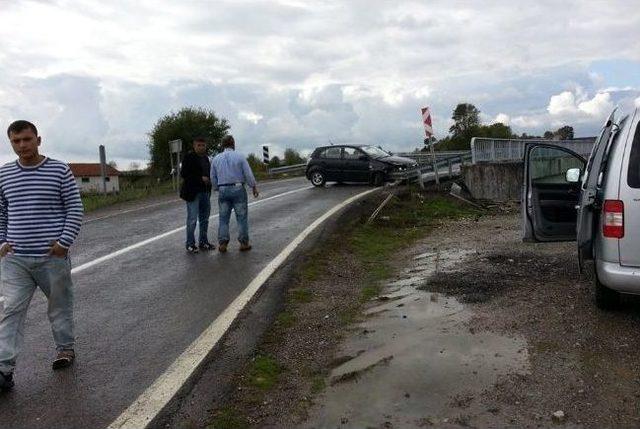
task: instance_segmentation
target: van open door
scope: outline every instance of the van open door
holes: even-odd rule
[[[595,213],[601,209],[600,204],[597,200],[597,189],[602,179],[603,167],[606,162],[606,157],[609,151],[610,138],[614,127],[614,120],[615,108],[606,121],[600,134],[593,147],[586,169],[583,175],[580,199],[578,206],[577,223],[577,243],[580,269],[581,271],[585,260],[593,259],[593,244],[595,228],[594,221]]]
[[[546,144],[528,144],[525,149],[523,191],[522,195],[523,241],[543,242],[558,241],[571,241],[576,239],[576,223],[577,217],[576,206],[578,202],[580,191],[580,174],[585,170],[586,160],[574,152],[562,147]]]

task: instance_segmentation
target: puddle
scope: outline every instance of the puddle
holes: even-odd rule
[[[424,284],[429,276],[441,270],[455,269],[455,265],[472,251],[462,251],[445,254],[432,252],[419,255],[414,259],[417,263],[405,271],[408,277],[389,283],[383,291],[384,298],[375,302],[365,311],[366,319],[355,327],[357,334],[347,338],[341,347],[340,356],[351,356],[332,370],[326,391],[318,401],[320,405],[311,410],[310,417],[304,427],[313,428],[329,427],[352,428],[375,427],[424,427],[425,420],[438,426],[468,411],[473,405],[474,397],[493,385],[501,375],[528,372],[528,359],[525,339],[505,337],[487,332],[471,333],[467,323],[474,313],[453,297],[417,290],[415,284]],[[419,266],[421,276],[410,275]]]

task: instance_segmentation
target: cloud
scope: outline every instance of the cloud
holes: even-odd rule
[[[633,104],[638,97],[637,83],[623,80],[607,62],[622,58],[629,75],[640,75],[640,10],[627,0],[611,0],[606,9],[591,1],[570,0],[560,9],[548,1],[526,2],[516,8],[507,0],[462,3],[437,0],[430,2],[370,0],[305,2],[301,0],[257,1],[219,0],[214,8],[208,2],[142,2],[85,0],[78,2],[16,0],[3,3],[0,25],[0,123],[20,117],[35,119],[46,133],[47,150],[64,159],[94,158],[97,144],[107,144],[114,158],[138,160],[147,156],[147,133],[159,117],[185,106],[203,106],[228,119],[241,149],[255,152],[263,142],[307,150],[330,139],[376,142],[394,150],[408,150],[422,143],[419,107],[431,106],[435,133],[440,137],[447,135],[452,109],[460,102],[474,103],[483,113],[483,120],[510,121],[511,126],[531,133],[567,120],[586,133],[600,126],[600,118],[614,103]],[[541,20],[553,8],[553,20]],[[0,161],[12,157],[1,153]]]
[[[585,95],[581,88],[577,88],[575,93],[570,91],[564,91],[559,94],[551,96],[547,110],[550,115],[560,117],[571,119],[580,119],[586,116],[599,119],[610,113],[614,106],[611,100],[611,96],[609,92],[600,92],[596,94],[590,99]]]
[[[501,123],[505,125],[509,125],[511,121],[510,116],[504,113],[499,113],[495,118],[493,121],[493,123]]]
[[[640,97],[639,97],[634,100],[634,105],[636,108],[640,108]]]
[[[247,111],[241,111],[237,114],[239,118],[245,120],[254,124],[256,124],[261,120],[264,118],[263,115],[253,112]]]

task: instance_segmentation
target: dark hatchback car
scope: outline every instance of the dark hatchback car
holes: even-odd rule
[[[318,148],[312,153],[307,164],[306,176],[314,186],[323,186],[327,181],[344,182],[365,182],[379,187],[387,181],[392,181],[391,173],[417,167],[417,162],[411,159],[392,155],[378,147],[367,145],[333,145]]]

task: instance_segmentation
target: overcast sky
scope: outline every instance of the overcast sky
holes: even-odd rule
[[[289,146],[304,151],[329,142],[375,143],[394,151],[410,150],[420,145],[423,137],[419,108],[430,105],[434,116],[434,131],[439,138],[447,134],[453,109],[459,102],[471,102],[481,110],[483,123],[502,121],[519,133],[539,134],[566,124],[574,126],[577,136],[595,135],[608,112],[617,104],[626,109],[640,105],[640,0],[576,1],[360,1],[244,0],[195,2],[160,0],[131,2],[122,0],[38,1],[0,0],[0,122],[4,130],[15,118],[35,121],[43,138],[42,153],[70,162],[97,160],[98,144],[107,146],[107,157],[124,170],[133,162],[148,162],[147,134],[159,117],[188,105],[210,108],[227,120],[242,152],[259,152],[260,144],[271,143],[277,153]],[[0,152],[0,162],[14,158],[8,142]]]

